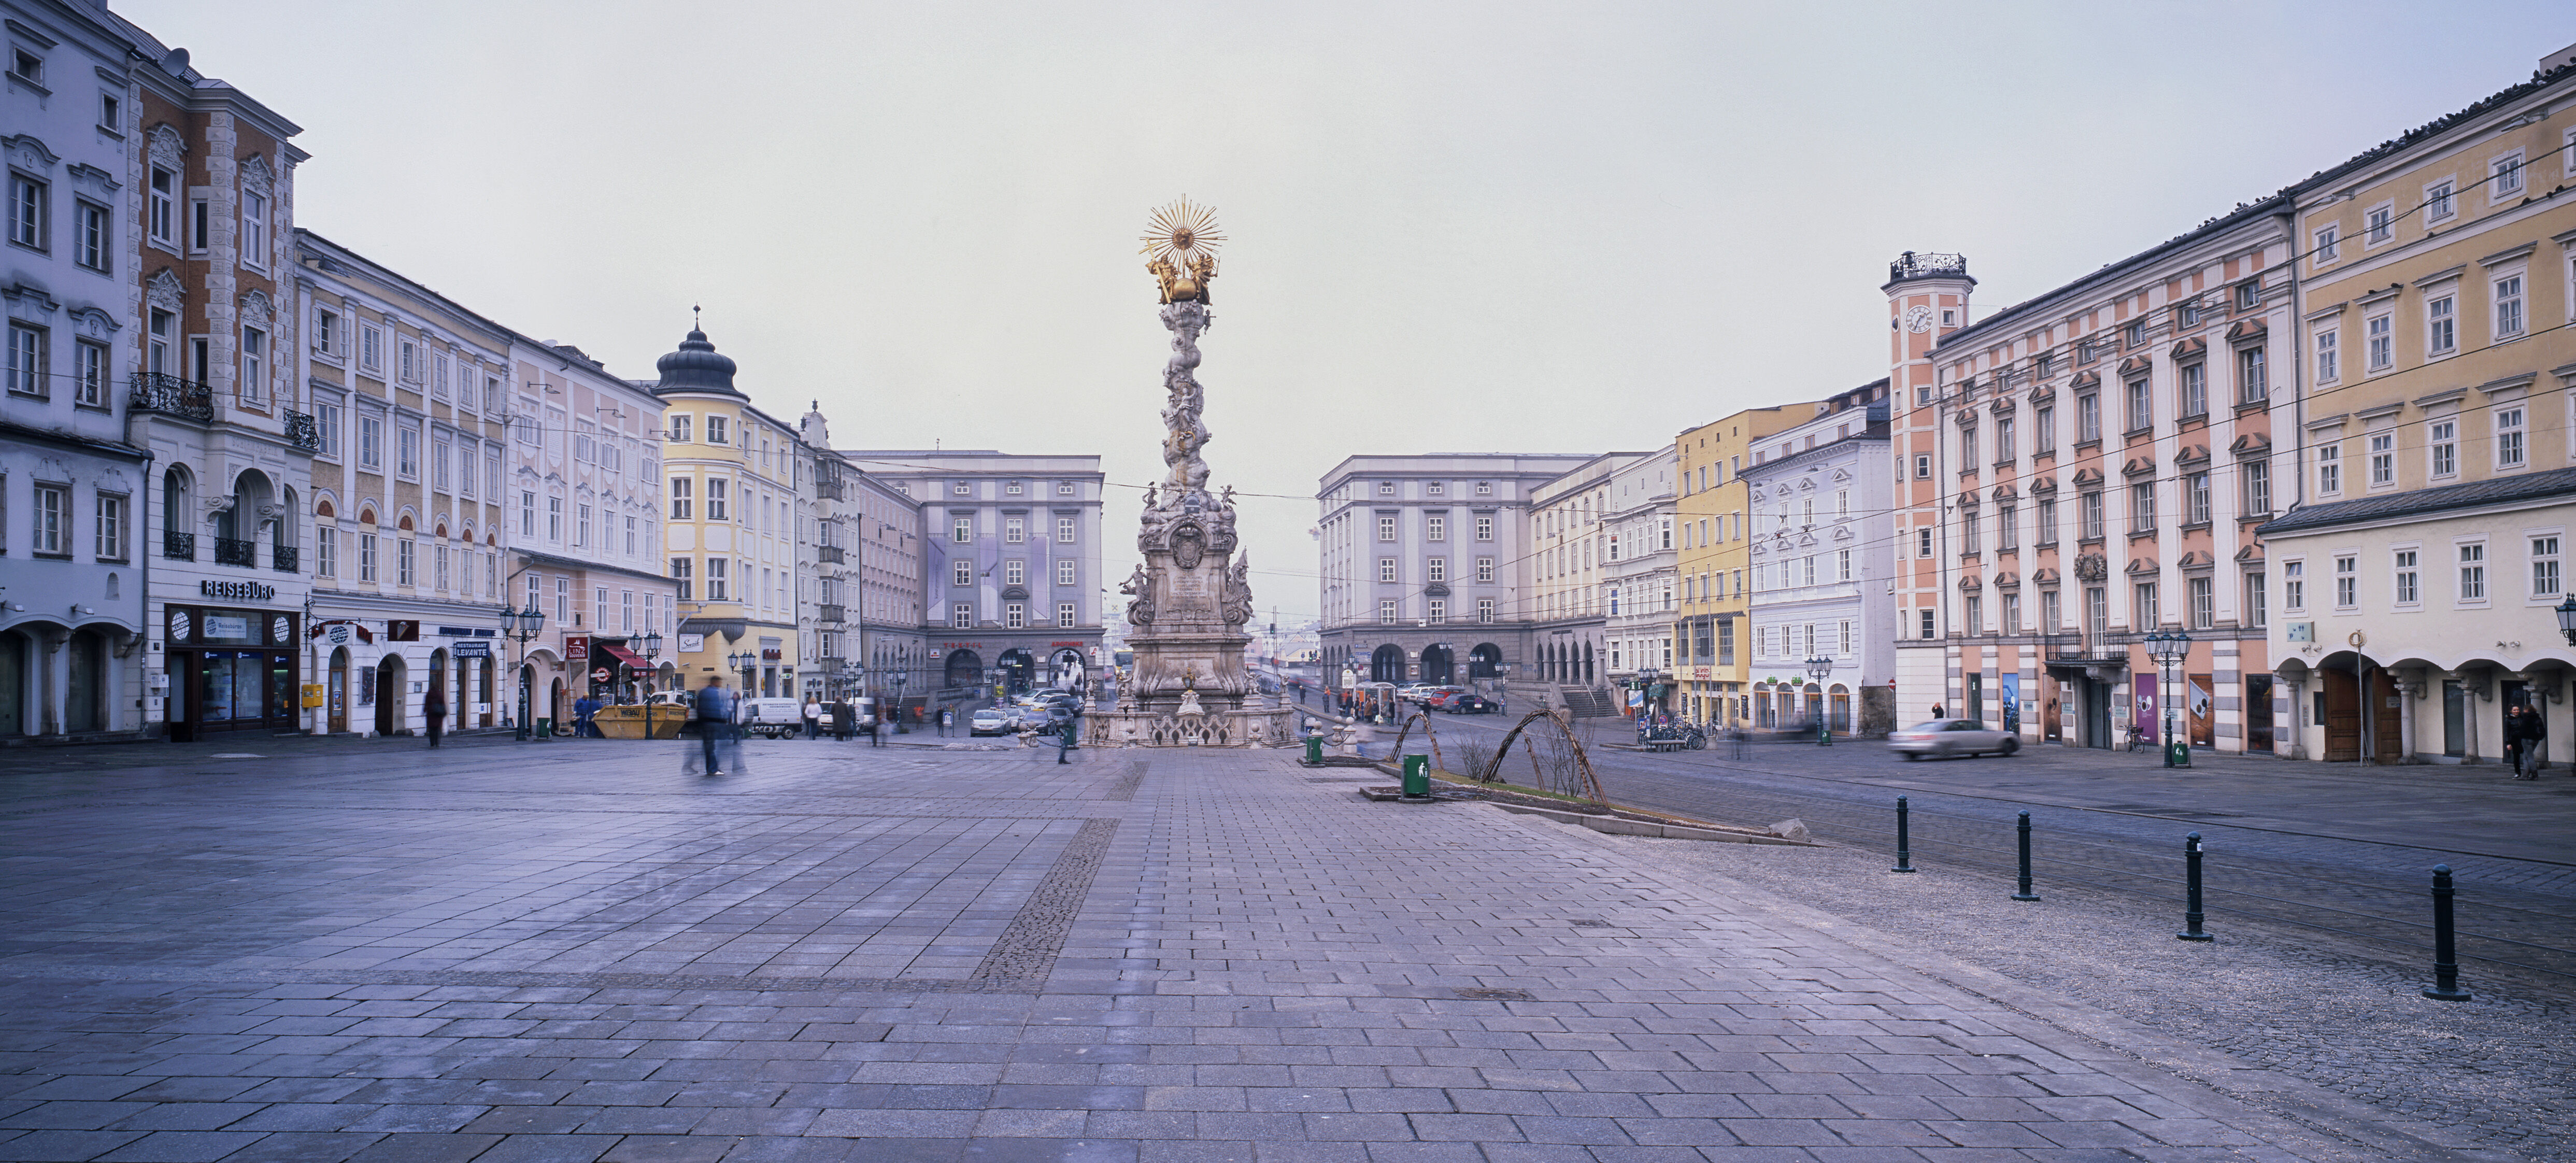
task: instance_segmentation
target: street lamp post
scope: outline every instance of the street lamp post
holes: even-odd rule
[[[1824,683],[1834,670],[1835,662],[1831,657],[1817,656],[1806,660],[1807,671],[1817,686],[1818,710],[1817,714],[1818,746],[1830,746],[1832,742],[1829,721],[1829,706],[1824,690]]]
[[[2189,767],[2187,751],[2177,763],[2173,726],[2173,703],[2175,696],[2175,675],[2180,663],[2186,656],[2191,640],[2185,632],[2175,631],[2149,633],[2144,639],[2151,656],[2159,666],[2161,709],[2161,746],[2164,753],[2164,767]]]
[[[544,618],[543,610],[534,602],[524,610],[509,605],[500,615],[500,628],[505,636],[518,643],[521,651],[518,679],[519,692],[516,725],[516,741],[528,741],[531,737],[531,693],[525,656],[526,644],[542,633]]]
[[[896,734],[908,733],[904,725],[900,714],[903,704],[903,692],[907,682],[907,672],[898,668],[893,677],[893,684],[895,692],[893,709]]]

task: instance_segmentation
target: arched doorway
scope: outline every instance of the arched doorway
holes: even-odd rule
[[[1055,688],[1076,691],[1083,689],[1087,667],[1080,652],[1072,649],[1064,649],[1056,652],[1050,661],[1051,683]]]
[[[403,659],[398,655],[387,655],[377,665],[375,675],[376,733],[385,736],[393,735],[407,726]]]
[[[1501,676],[1501,651],[1497,645],[1490,643],[1482,643],[1471,649],[1469,657],[1469,677],[1473,679],[1496,678]]]
[[[982,679],[983,666],[979,655],[972,650],[958,649],[949,653],[945,658],[944,685],[950,687],[969,687],[979,685]]]
[[[1402,683],[1408,681],[1405,674],[1406,656],[1402,648],[1393,644],[1379,646],[1371,657],[1371,682]]]
[[[478,705],[477,726],[489,727],[494,725],[494,707],[495,662],[488,654],[479,660],[474,701]]]
[[[1596,682],[1595,655],[1593,643],[1587,641],[1583,645],[1582,649],[1580,682],[1587,685]]]
[[[78,630],[71,635],[67,649],[67,680],[64,725],[65,733],[93,732],[107,730],[110,700],[107,691],[107,644],[104,635],[94,630]]]
[[[537,680],[536,667],[532,664],[523,662],[519,672],[518,689],[512,694],[512,724],[519,727],[532,727],[533,709],[528,700],[532,699]]]
[[[330,733],[345,733],[348,729],[348,711],[347,707],[350,659],[348,650],[344,647],[335,648],[329,660],[326,679],[326,730]]]
[[[448,651],[441,649],[432,652],[428,667],[428,693],[424,700],[425,708],[433,701],[445,708],[446,722],[441,725],[442,731],[456,722],[457,706],[450,696]]]
[[[0,737],[28,734],[29,662],[32,652],[25,634],[14,630],[0,631]]]
[[[1001,654],[996,662],[1004,674],[1007,692],[1013,694],[1024,693],[1030,689],[1034,675],[1035,660],[1026,649],[1013,648]]]
[[[1441,644],[1424,647],[1421,656],[1422,682],[1435,685],[1452,685],[1455,681],[1455,671],[1454,658],[1451,649]]]
[[[569,724],[572,717],[566,685],[562,678],[558,677],[551,682],[546,714],[558,728]]]

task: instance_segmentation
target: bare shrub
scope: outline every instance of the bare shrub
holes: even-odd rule
[[[1463,765],[1463,774],[1479,779],[1483,779],[1493,758],[1492,744],[1481,738],[1470,738],[1459,746],[1460,761]]]

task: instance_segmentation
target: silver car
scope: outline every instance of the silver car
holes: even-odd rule
[[[2017,736],[1973,720],[1944,718],[1889,733],[1888,746],[1909,761],[1925,755],[1978,755],[1982,754],[2013,755],[2020,747]]]

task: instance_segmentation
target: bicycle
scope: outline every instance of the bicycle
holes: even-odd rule
[[[2123,749],[2129,751],[2152,750],[2156,747],[2154,741],[2148,737],[2132,722],[2126,726],[2126,742]]]

